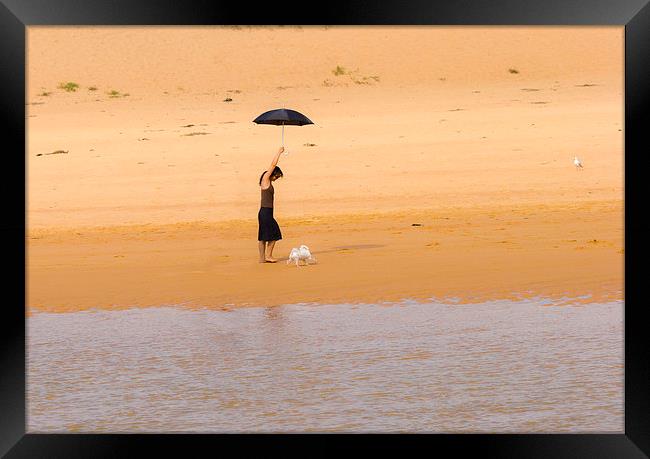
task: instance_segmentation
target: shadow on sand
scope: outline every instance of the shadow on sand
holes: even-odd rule
[[[315,255],[326,253],[337,252],[343,250],[352,250],[371,249],[383,247],[386,245],[372,244],[359,244],[357,245],[353,245],[337,246],[327,250],[317,251],[311,252]],[[277,258],[278,262],[284,261],[288,261],[288,256],[286,256],[281,258]]]

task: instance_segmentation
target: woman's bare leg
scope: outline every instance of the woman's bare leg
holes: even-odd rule
[[[269,241],[267,242],[266,253],[266,261],[269,262],[276,262],[277,260],[272,257],[273,251],[274,246],[276,241]]]
[[[258,241],[259,257],[259,261],[260,263],[264,263],[266,261],[265,256],[266,246],[266,242],[264,241]]]

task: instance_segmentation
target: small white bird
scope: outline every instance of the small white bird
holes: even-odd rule
[[[574,156],[574,160],[573,162],[576,168],[576,170],[582,169],[583,167],[583,166],[580,160],[577,156]]]

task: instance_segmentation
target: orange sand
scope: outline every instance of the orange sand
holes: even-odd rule
[[[207,307],[315,302],[372,302],[457,297],[462,301],[541,295],[558,297],[592,295],[587,301],[623,297],[623,27],[480,27],[308,27],[88,28],[28,27],[27,152],[27,309],[57,311],[173,304]],[[279,159],[286,176],[276,183],[276,214],[285,238],[277,244],[276,256],[286,256],[292,246],[310,245],[320,264],[304,268],[257,263],[256,217],[260,194],[256,182],[280,142],[280,128],[254,125],[251,120],[261,112],[284,105],[307,114],[317,125],[285,128],[285,142],[290,154]],[[80,84],[74,93],[56,87],[68,81]],[[579,172],[571,165],[576,154],[586,167]],[[128,96],[110,98],[111,89]]]

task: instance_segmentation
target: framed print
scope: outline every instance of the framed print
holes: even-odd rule
[[[642,208],[648,73],[650,8],[644,0],[555,2],[532,5],[505,1],[326,4],[316,17],[294,6],[153,2],[2,1],[2,114],[10,144],[4,194],[9,205],[3,228],[12,261],[23,263],[25,270],[9,269],[6,284],[12,295],[4,314],[1,452],[9,457],[135,456],[138,448],[185,452],[254,445],[266,451],[351,448],[471,450],[493,457],[647,457],[650,446],[647,423],[649,375],[641,266],[646,247]]]

